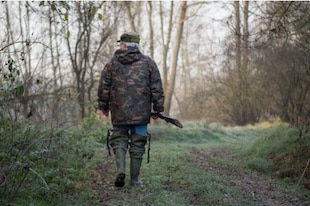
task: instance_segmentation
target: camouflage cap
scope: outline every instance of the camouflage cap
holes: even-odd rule
[[[140,39],[140,35],[136,33],[132,32],[127,32],[129,33],[123,33],[120,38],[121,39],[116,42],[118,42],[122,41],[126,42],[130,42],[139,43]]]

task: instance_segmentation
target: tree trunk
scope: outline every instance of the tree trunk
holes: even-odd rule
[[[169,114],[170,113],[172,97],[175,85],[176,74],[178,63],[178,57],[182,36],[185,19],[187,6],[187,2],[186,1],[182,1],[179,12],[180,14],[176,33],[174,47],[172,53],[172,57],[170,69],[171,69],[169,83],[167,86],[166,90],[165,99],[165,114]]]
[[[148,3],[147,1],[149,9],[148,13],[148,17],[149,29],[150,34],[149,39],[149,46],[150,56],[153,60],[154,58],[154,33],[152,17],[153,13],[152,12],[153,10],[152,1],[148,1]]]

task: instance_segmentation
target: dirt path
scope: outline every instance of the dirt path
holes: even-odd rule
[[[219,162],[218,160],[227,160],[232,161],[236,158],[224,149],[209,149],[205,150],[193,148],[187,152],[191,160],[194,160],[193,164],[211,174],[217,176],[230,179],[228,185],[242,191],[242,196],[253,199],[253,204],[260,206],[310,206],[310,201],[303,201],[289,193],[288,189],[280,186],[276,182],[255,174],[242,171],[238,171],[232,167]],[[113,158],[107,158],[94,169],[92,176],[92,188],[94,192],[90,198],[90,202],[94,202],[93,205],[112,205],[113,201],[117,200],[121,194],[125,198],[129,196],[132,192],[130,188],[116,189],[113,185],[114,178],[113,169],[115,167]],[[147,198],[147,194],[136,193],[140,202],[144,202],[148,205],[144,199]],[[127,203],[119,203],[116,205],[131,205]],[[199,205],[199,203],[194,204],[195,200],[192,205]]]
[[[214,162],[214,158],[225,160],[234,161],[235,157],[222,148],[218,149],[208,150],[203,150],[193,149],[189,152],[192,156],[196,157],[196,162],[201,168],[214,175],[219,176],[229,177],[230,181],[230,185],[237,188],[241,191],[243,191],[244,196],[251,196],[254,202],[257,202],[257,205],[272,206],[306,206],[310,205],[310,201],[303,201],[296,197],[290,194],[287,188],[280,187],[275,181],[271,181],[266,179],[267,178],[260,177],[253,173],[242,172],[238,171],[233,168],[226,165],[221,164]]]

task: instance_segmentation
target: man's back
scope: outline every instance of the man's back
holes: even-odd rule
[[[159,71],[154,61],[150,58],[144,55],[136,48],[129,48],[125,50],[117,50],[114,55],[110,63],[108,63],[104,70],[105,76],[102,76],[102,83],[110,88],[109,94],[110,108],[112,116],[112,121],[114,125],[122,125],[147,124],[150,120],[150,116],[152,100],[161,104],[161,98],[162,100],[161,108],[163,104],[163,90]]]

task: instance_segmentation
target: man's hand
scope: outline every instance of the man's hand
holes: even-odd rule
[[[101,119],[103,119],[109,116],[109,110],[101,110],[97,109],[96,113],[98,118]]]
[[[106,117],[109,117],[109,110],[101,110],[102,114]]]
[[[157,119],[160,117],[156,114],[158,113],[151,113],[151,115],[152,119],[156,120]]]
[[[104,116],[108,117],[109,115],[109,110],[106,106],[106,105],[102,100],[101,102],[98,98],[98,105],[97,110],[101,110],[100,111]]]

